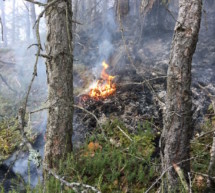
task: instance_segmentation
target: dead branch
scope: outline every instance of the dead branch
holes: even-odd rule
[[[35,4],[39,6],[45,6],[48,5],[34,0],[25,0],[25,1]]]
[[[83,24],[75,20],[72,20],[72,22],[80,25],[84,25]]]
[[[187,183],[183,172],[179,166],[177,164],[173,163],[173,167],[178,175],[180,180],[181,180],[181,182],[183,186],[187,193],[188,191],[189,193],[189,187]]]
[[[167,172],[174,167],[173,166],[173,165],[169,167],[161,173],[161,175],[156,179],[154,183],[152,183],[152,184],[145,192],[145,193],[149,193],[154,186],[161,180],[166,173]],[[199,155],[201,154],[198,155],[185,160],[183,160],[175,164],[179,165],[185,162],[187,162],[191,160],[193,160],[200,157],[204,157],[206,155]]]
[[[50,60],[51,58],[51,57],[45,54],[39,54],[39,57],[42,57]]]
[[[80,109],[85,112],[89,114],[94,117],[97,122],[97,123],[102,131],[103,131],[102,127],[97,117],[96,116],[96,115],[89,111],[80,106],[74,104],[73,107]]]
[[[191,174],[192,173],[188,172],[189,186],[189,193],[192,193],[192,183]]]
[[[215,132],[215,129],[212,130],[207,132],[202,134],[202,135],[199,136],[193,139],[192,141],[199,139],[205,136]]]
[[[80,183],[74,182],[71,183],[65,180],[50,169],[48,168],[44,165],[43,167],[46,171],[53,176],[63,184],[67,186],[68,187],[72,188],[74,191],[78,193],[83,192],[83,193],[87,191],[88,193],[88,191],[92,191],[96,193],[102,193],[94,187],[89,185]],[[86,189],[82,191],[82,190],[79,189]]]
[[[38,46],[38,44],[31,44],[30,47],[29,45],[27,49],[29,49],[34,46]]]
[[[118,126],[117,127],[118,129],[131,141],[133,141],[131,137]]]
[[[39,58],[40,52],[42,49],[40,37],[39,30],[40,20],[43,16],[45,12],[46,12],[48,8],[55,4],[57,1],[58,0],[53,0],[53,1],[47,4],[46,5],[44,9],[39,15],[35,23],[36,27],[36,32],[38,48],[36,56],[36,60],[35,61],[33,75],[30,83],[29,86],[26,96],[24,106],[24,110],[26,114],[27,102],[28,104],[28,99],[31,89],[32,86],[35,78],[37,75],[37,65]]]
[[[149,81],[151,81],[162,78],[167,78],[167,76],[159,76],[161,77],[157,77],[150,79],[146,79],[145,81],[139,82],[130,82],[119,84],[120,86],[133,85],[140,85],[144,84]]]
[[[210,175],[198,172],[191,171],[191,173],[204,176],[204,177],[208,178],[209,176]],[[215,177],[211,176],[210,177],[210,178],[215,179]]]
[[[38,109],[30,112],[30,114],[32,114],[45,110],[47,110],[51,107],[45,107]]]

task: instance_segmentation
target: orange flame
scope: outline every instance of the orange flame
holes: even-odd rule
[[[108,75],[106,72],[106,70],[109,66],[104,60],[102,63],[103,69],[101,73],[101,79],[96,82],[95,85],[92,86],[90,92],[89,91],[89,96],[96,99],[103,98],[105,98],[112,94],[116,91],[116,85],[111,81],[116,77]]]

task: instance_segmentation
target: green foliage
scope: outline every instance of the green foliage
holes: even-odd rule
[[[193,174],[193,192],[203,193],[204,192],[209,192],[205,189],[207,189],[207,178],[201,175],[202,174],[207,174],[208,172],[208,168],[210,160],[210,153],[212,142],[212,140],[213,136],[211,131],[214,129],[214,116],[212,117],[206,118],[204,124],[202,125],[201,132],[200,134],[196,134],[196,137],[192,140],[191,145],[191,156],[196,158],[191,161],[191,167]],[[202,134],[207,133],[206,136]],[[210,111],[210,106],[208,110]]]
[[[150,185],[157,175],[157,170],[156,159],[152,160],[152,154],[155,148],[153,143],[154,135],[149,127],[145,130],[140,130],[134,134],[135,133],[129,133],[128,129],[122,123],[115,119],[113,122],[109,122],[103,126],[103,128],[106,138],[101,134],[99,130],[86,139],[86,143],[78,150],[67,157],[66,161],[61,162],[58,174],[69,182],[77,182],[91,185],[104,192],[131,192],[136,193],[143,192]],[[73,193],[73,191],[66,187],[62,187],[59,181],[50,176],[49,179],[45,185],[46,193],[58,192]],[[31,192],[41,192],[44,186],[39,185]],[[132,140],[132,141],[116,127],[119,126]],[[111,142],[111,138],[115,143]],[[145,128],[145,125],[141,126]]]

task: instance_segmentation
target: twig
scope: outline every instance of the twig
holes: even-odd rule
[[[189,186],[189,193],[192,193],[192,181],[190,172],[188,172]]]
[[[84,25],[83,24],[75,20],[72,20],[72,22],[80,25]]]
[[[51,107],[45,107],[38,109],[30,112],[30,114],[36,113],[41,111],[49,109]]]
[[[160,181],[167,171],[168,172],[171,168],[172,170],[173,166],[171,166],[169,167],[161,173],[161,174],[155,181],[145,192],[145,193],[149,193],[152,188]],[[197,155],[197,156],[189,158],[190,159],[183,160],[175,164],[179,165],[185,162],[195,159],[199,157],[203,157],[205,155]]]
[[[212,130],[207,132],[202,134],[202,135],[199,136],[193,139],[192,141],[196,140],[205,136],[206,135],[210,134],[214,132],[215,132],[215,129]]]
[[[76,192],[80,193],[80,190],[76,190],[79,189],[86,189],[88,192],[89,190],[94,192],[97,193],[102,193],[94,187],[89,185],[75,182],[69,183],[71,182],[68,182],[61,177],[55,173],[50,169],[48,168],[44,165],[43,168],[47,171],[58,180],[63,184],[66,185],[66,186],[71,188]]]
[[[45,6],[48,5],[34,0],[25,0],[25,1],[35,4],[39,6]]]
[[[202,173],[198,172],[191,171],[191,173],[204,176],[205,177],[209,178],[209,175],[207,174]],[[215,179],[215,177],[211,176],[210,177],[210,178]]]
[[[73,106],[76,108],[80,109],[93,116],[97,122],[100,128],[102,129],[102,127],[97,117],[96,116],[96,115],[82,107],[74,104]]]
[[[51,57],[45,54],[39,54],[39,57],[42,57],[50,60],[51,58]]]
[[[123,131],[118,125],[117,127],[118,129],[131,141],[133,141],[130,136]]]
[[[143,80],[145,81],[139,82],[131,82],[120,84],[119,83],[120,86],[129,85],[140,85],[144,84],[148,81],[151,81],[162,78],[167,78],[167,76],[161,76],[159,77],[154,78]]]
[[[27,49],[29,49],[33,46],[38,46],[38,44],[31,44],[30,47],[29,45]]]
[[[178,175],[180,180],[181,180],[181,182],[183,186],[187,193],[188,191],[189,193],[189,187],[187,183],[183,172],[179,166],[177,164],[173,163],[173,167]]]

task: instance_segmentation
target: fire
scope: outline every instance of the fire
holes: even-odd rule
[[[103,98],[105,98],[112,94],[116,91],[116,85],[111,81],[116,77],[110,75],[106,73],[106,69],[110,66],[104,61],[102,63],[103,69],[101,73],[101,79],[96,82],[91,88],[90,93],[89,91],[89,96],[96,99]]]

